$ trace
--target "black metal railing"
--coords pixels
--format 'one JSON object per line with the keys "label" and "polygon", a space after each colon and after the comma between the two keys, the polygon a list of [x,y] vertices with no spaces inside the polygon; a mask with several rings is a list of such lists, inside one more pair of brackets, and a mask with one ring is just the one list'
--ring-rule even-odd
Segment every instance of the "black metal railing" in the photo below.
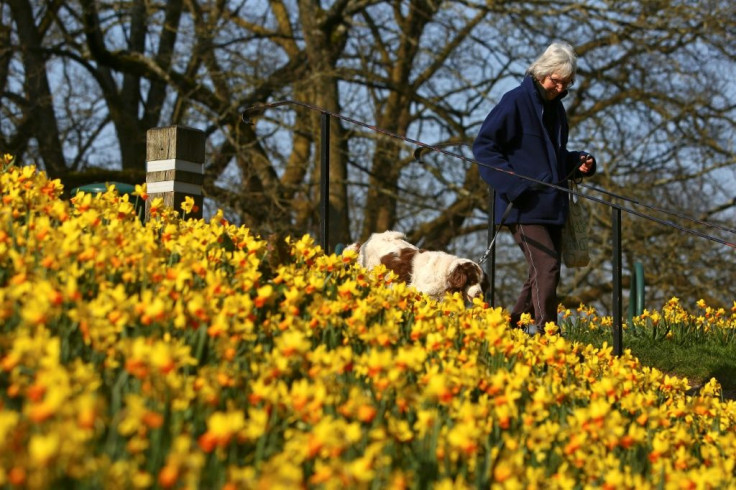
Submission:
{"label": "black metal railing", "polygon": [[[242,114],[243,123],[253,124],[252,117],[266,110],[288,105],[303,107],[321,113],[320,192],[320,245],[326,253],[330,253],[329,220],[329,160],[330,124],[332,117],[417,146],[414,155],[419,161],[423,152],[432,151],[476,165],[483,166],[483,164],[459,154],[448,151],[446,147],[451,145],[432,145],[400,135],[308,103],[294,100],[282,100],[276,102],[260,104],[247,108]],[[705,239],[736,249],[736,243],[644,213],[623,205],[561,186],[494,167],[487,167],[497,171],[507,173],[541,185],[557,189],[609,207],[611,211],[612,235],[612,286],[613,350],[616,355],[623,354],[622,261],[622,242],[621,229],[623,212]],[[616,199],[624,203],[632,204],[667,215],[674,216],[705,226],[736,234],[735,229],[697,219],[684,214],[660,208],[586,184],[579,184],[582,188],[591,190]],[[492,244],[488,261],[488,272],[491,283],[490,303],[494,305],[495,285],[495,243]],[[488,243],[490,244],[496,228],[493,190],[492,189],[489,205]]]}

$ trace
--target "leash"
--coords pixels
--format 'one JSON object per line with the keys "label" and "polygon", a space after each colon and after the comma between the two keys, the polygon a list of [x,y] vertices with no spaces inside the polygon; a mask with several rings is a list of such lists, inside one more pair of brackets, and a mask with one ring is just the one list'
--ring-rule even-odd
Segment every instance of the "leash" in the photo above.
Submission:
{"label": "leash", "polygon": [[[513,202],[509,202],[503,213],[499,224],[489,244],[479,260],[479,264],[482,265],[488,258],[498,235],[513,207]],[[562,182],[571,181],[576,184],[574,177],[572,178],[578,167],[576,167],[556,185],[560,185]],[[415,153],[415,158],[420,158],[421,154],[418,149]]]}
{"label": "leash", "polygon": [[513,207],[513,203],[509,202],[506,208],[503,213],[499,224],[490,242],[485,251],[479,260],[479,264],[482,265],[487,259],[494,245],[501,228],[504,224],[510,213]]}

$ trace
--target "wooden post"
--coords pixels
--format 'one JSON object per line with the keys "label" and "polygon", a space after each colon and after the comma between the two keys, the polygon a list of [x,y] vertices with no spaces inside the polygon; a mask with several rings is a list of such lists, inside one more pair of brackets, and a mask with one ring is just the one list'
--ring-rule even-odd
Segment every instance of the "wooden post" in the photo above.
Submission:
{"label": "wooden post", "polygon": [[147,171],[146,178],[148,198],[146,202],[145,218],[147,222],[150,217],[150,202],[160,196],[166,205],[182,214],[181,204],[187,196],[193,197],[196,208],[187,217],[202,218],[203,198],[202,187],[204,179],[205,137],[204,131],[180,126],[159,127],[147,130]]}

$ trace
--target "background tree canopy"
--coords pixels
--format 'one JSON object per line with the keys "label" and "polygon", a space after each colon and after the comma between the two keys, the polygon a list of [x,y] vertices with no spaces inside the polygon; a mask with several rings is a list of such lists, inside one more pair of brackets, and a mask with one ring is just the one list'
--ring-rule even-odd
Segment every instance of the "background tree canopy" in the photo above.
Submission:
{"label": "background tree canopy", "polygon": [[[251,126],[240,121],[243,110],[256,104],[292,98],[431,145],[441,145],[466,159],[436,152],[417,163],[410,144],[344,121],[332,121],[330,144],[330,235],[334,243],[366,238],[371,232],[398,228],[425,248],[441,248],[477,258],[486,242],[488,191],[467,151],[484,117],[505,91],[519,83],[527,66],[551,41],[562,39],[574,45],[580,58],[578,77],[566,101],[571,127],[570,149],[587,149],[597,156],[600,171],[590,185],[640,202],[647,214],[659,214],[647,206],[656,206],[726,226],[716,229],[664,215],[660,217],[733,242],[735,170],[734,120],[736,36],[736,7],[732,1],[619,1],[491,2],[468,0],[285,0],[145,0],[113,1],[3,0],[0,9],[0,149],[26,163],[35,162],[69,189],[91,180],[145,181],[145,131],[175,124],[204,129],[208,138],[205,192],[212,207],[224,208],[231,219],[263,234],[319,232],[319,113],[293,105],[266,111]],[[624,213],[624,268],[636,261],[644,263],[649,303],[674,296],[728,306],[736,298],[734,249]],[[611,283],[610,209],[592,202],[594,259],[588,268],[563,271],[562,293],[569,306],[582,301],[604,307],[610,303]],[[517,293],[525,265],[508,236],[502,234],[497,252],[497,304],[509,305]],[[613,196],[586,188],[585,192],[616,203]]]}

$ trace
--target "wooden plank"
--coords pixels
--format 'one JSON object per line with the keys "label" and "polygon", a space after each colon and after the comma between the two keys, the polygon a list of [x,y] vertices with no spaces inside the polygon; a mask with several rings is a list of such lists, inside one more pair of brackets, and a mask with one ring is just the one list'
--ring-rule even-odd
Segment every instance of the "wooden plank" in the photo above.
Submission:
{"label": "wooden plank", "polygon": [[177,159],[185,160],[196,163],[204,163],[205,159],[205,133],[200,130],[183,126],[170,126],[168,127],[154,128],[147,130],[147,150],[146,161]]}

